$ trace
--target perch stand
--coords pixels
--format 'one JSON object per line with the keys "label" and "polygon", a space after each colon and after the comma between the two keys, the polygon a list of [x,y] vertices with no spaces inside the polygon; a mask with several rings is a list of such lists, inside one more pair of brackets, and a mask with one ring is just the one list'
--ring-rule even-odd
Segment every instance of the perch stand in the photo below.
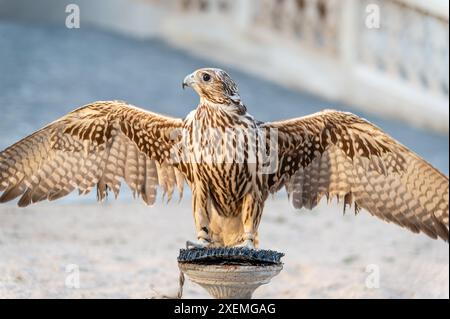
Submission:
{"label": "perch stand", "polygon": [[283,269],[280,259],[284,254],[278,252],[266,250],[254,250],[246,248],[207,248],[205,249],[182,249],[178,258],[178,264],[181,272],[191,279],[190,280],[202,286],[213,298],[220,299],[250,299],[257,288],[262,285],[267,283]]}

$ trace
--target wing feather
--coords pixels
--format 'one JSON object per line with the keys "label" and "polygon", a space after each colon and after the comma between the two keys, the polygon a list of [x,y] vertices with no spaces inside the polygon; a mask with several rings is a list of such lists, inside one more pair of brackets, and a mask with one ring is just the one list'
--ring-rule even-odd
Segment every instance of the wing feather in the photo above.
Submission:
{"label": "wing feather", "polygon": [[[134,195],[143,199],[146,204],[154,204],[156,196],[156,188],[160,186],[171,195],[175,187],[182,192],[184,181],[184,175],[175,175],[168,153],[172,146],[171,131],[182,127],[182,121],[142,110],[118,101],[105,101],[90,104],[78,109],[18,142],[0,153],[0,180],[1,204],[19,197],[18,205],[22,207],[47,199],[52,201],[67,195],[76,189],[82,194],[87,194],[96,186],[98,200],[104,200],[110,190],[118,197],[122,179],[128,184]],[[168,176],[169,178],[158,178],[158,176]]]}
{"label": "wing feather", "polygon": [[155,162],[150,160],[151,159],[146,158],[146,172],[145,189],[143,197],[144,202],[148,205],[153,205],[155,202],[157,194],[157,190],[158,180],[157,175],[156,166]]}
{"label": "wing feather", "polygon": [[275,176],[267,179],[270,191],[274,192],[285,186],[294,207],[299,209],[304,207],[310,209],[317,205],[322,197],[335,198],[344,202],[344,207],[354,204],[356,212],[360,207],[365,209],[371,214],[389,222],[395,223],[416,233],[422,232],[433,238],[449,239],[449,185],[448,178],[417,155],[370,123],[352,114],[334,111],[325,111],[310,116],[286,121],[267,123],[260,125],[265,129],[276,129],[278,133],[278,159],[279,166]]}

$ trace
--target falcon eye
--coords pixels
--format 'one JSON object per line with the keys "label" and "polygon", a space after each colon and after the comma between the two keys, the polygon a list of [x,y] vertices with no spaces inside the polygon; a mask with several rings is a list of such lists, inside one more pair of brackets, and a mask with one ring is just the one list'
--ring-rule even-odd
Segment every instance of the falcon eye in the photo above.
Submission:
{"label": "falcon eye", "polygon": [[211,76],[209,74],[205,73],[204,75],[203,73],[202,79],[203,77],[203,81],[207,82],[211,80]]}

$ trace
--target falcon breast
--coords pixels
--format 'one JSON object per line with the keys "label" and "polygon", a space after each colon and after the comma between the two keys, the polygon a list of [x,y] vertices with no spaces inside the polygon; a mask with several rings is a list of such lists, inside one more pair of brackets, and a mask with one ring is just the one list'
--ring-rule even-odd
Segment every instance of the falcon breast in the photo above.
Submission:
{"label": "falcon breast", "polygon": [[158,187],[171,198],[175,188],[182,194],[185,183],[190,187],[197,240],[189,243],[189,247],[224,246],[242,246],[255,247],[258,243],[258,230],[265,202],[270,194],[285,188],[294,207],[312,209],[324,197],[331,199],[336,197],[344,203],[344,208],[352,205],[357,213],[361,208],[386,221],[395,223],[416,233],[422,232],[433,238],[449,239],[449,189],[448,178],[424,160],[371,123],[352,114],[330,110],[299,118],[275,122],[258,122],[250,115],[240,97],[237,86],[228,73],[218,69],[200,69],[187,76],[183,82],[183,87],[190,87],[198,93],[200,100],[198,107],[183,120],[165,116],[143,110],[119,101],[100,101],[79,108],[11,146],[0,153],[0,202],[4,203],[18,198],[18,205],[22,207],[44,200],[56,200],[76,190],[81,194],[87,194],[96,187],[98,199],[103,201],[110,190],[117,198],[123,181],[129,186],[134,194],[149,205],[155,203]]}

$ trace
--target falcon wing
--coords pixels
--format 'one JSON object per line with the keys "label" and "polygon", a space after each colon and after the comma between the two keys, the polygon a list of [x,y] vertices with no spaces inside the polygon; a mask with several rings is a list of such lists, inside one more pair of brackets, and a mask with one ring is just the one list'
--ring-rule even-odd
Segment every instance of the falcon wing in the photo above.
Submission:
{"label": "falcon wing", "polygon": [[386,221],[395,223],[417,233],[422,232],[433,238],[439,237],[448,242],[449,237],[449,179],[428,163],[372,124],[352,114],[334,111],[325,111],[306,117],[279,122],[265,123],[260,126],[266,129],[276,129],[278,133],[278,164],[277,172],[267,177],[269,189],[274,192],[285,186],[295,208],[314,208],[324,195],[330,200],[335,197],[344,202],[344,212],[347,205],[355,204],[355,213],[360,208],[364,208],[372,214]]}
{"label": "falcon wing", "polygon": [[22,207],[47,199],[51,201],[63,197],[78,188],[80,194],[88,194],[96,185],[98,200],[104,200],[110,188],[118,196],[122,179],[128,184],[134,195],[140,196],[146,204],[150,205],[155,202],[157,185],[161,186],[170,198],[176,186],[182,196],[184,178],[175,166],[171,164],[170,153],[173,142],[171,134],[182,126],[182,120],[166,117],[139,109],[118,101],[103,101],[90,104],[80,108],[20,141],[0,153],[0,187],[0,203],[10,201],[20,196],[18,205]]}

